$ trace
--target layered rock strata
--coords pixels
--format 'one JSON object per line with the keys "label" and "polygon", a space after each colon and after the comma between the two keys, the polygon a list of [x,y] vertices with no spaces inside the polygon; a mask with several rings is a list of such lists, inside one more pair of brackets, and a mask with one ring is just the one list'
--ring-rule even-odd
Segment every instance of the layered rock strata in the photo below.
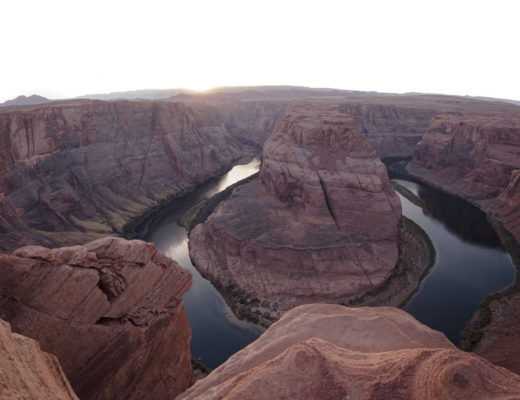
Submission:
{"label": "layered rock strata", "polygon": [[167,102],[129,101],[69,101],[0,112],[0,250],[10,251],[24,244],[61,245],[83,243],[93,238],[112,233],[121,233],[132,218],[158,205],[161,201],[184,192],[220,173],[243,154],[243,147],[227,132],[214,107]]}
{"label": "layered rock strata", "polygon": [[453,114],[440,116],[433,119],[426,134],[415,150],[412,164],[407,167],[410,172],[440,186],[444,189],[471,200],[499,221],[519,240],[520,234],[520,117],[512,115],[470,115]]}
{"label": "layered rock strata", "polygon": [[[520,241],[520,117],[512,114],[483,115],[461,114],[446,114],[433,119],[427,132],[415,150],[412,163],[406,167],[409,172],[447,191],[465,198],[478,206],[498,221],[512,234],[518,245]],[[510,368],[516,372],[520,372],[517,328],[520,323],[519,293],[517,288],[512,288],[499,301],[493,300],[482,312],[489,315],[480,315],[479,320],[486,321],[488,325],[479,328],[481,340],[473,350],[495,364]]]}
{"label": "layered rock strata", "polygon": [[78,399],[64,374],[56,357],[41,350],[39,345],[35,340],[12,332],[9,324],[0,319],[0,399],[5,400],[19,399],[74,400]]}
{"label": "layered rock strata", "polygon": [[199,271],[217,285],[262,300],[268,300],[284,309],[301,302],[324,301],[345,302],[357,298],[381,285],[391,273],[398,258],[398,235],[401,212],[400,201],[389,182],[386,170],[352,118],[338,113],[321,112],[312,107],[288,113],[278,124],[275,131],[264,145],[263,158],[259,179],[236,188],[229,199],[220,204],[207,220],[193,229],[190,235],[190,254]]}
{"label": "layered rock strata", "polygon": [[255,400],[288,398],[293,399],[326,399],[330,400],[361,399],[512,399],[520,397],[520,376],[496,366],[477,356],[457,350],[441,333],[431,330],[403,311],[393,308],[349,308],[338,305],[313,304],[292,309],[253,343],[231,357],[223,364],[180,396],[178,400],[205,399],[248,399]]}
{"label": "layered rock strata", "polygon": [[190,347],[191,330],[183,306],[182,296],[191,285],[191,274],[148,243],[109,237],[91,242],[85,245],[52,249],[38,246],[29,246],[18,249],[10,255],[0,255],[0,316],[11,323],[13,331],[31,337],[39,342],[43,350],[57,356],[72,386],[80,398],[140,399],[144,398],[171,399],[187,388],[192,381]]}
{"label": "layered rock strata", "polygon": [[520,292],[517,291],[509,296],[491,302],[488,307],[491,315],[491,319],[489,323],[482,328],[482,338],[473,349],[473,352],[495,364],[507,368],[516,373],[520,374],[520,337],[518,334],[518,329],[520,321]]}

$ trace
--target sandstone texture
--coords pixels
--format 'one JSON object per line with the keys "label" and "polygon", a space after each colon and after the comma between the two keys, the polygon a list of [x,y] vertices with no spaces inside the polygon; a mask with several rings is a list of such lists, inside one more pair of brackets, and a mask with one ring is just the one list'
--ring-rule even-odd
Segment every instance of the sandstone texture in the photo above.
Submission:
{"label": "sandstone texture", "polygon": [[10,325],[4,321],[0,319],[0,399],[4,400],[21,399],[76,400],[78,399],[64,374],[56,357],[41,350],[39,344],[33,339],[11,332]]}
{"label": "sandstone texture", "polygon": [[400,95],[340,90],[281,87],[261,87],[237,88],[232,91],[223,89],[213,93],[190,95],[181,95],[171,98],[187,102],[204,102],[217,107],[226,127],[233,136],[247,143],[263,144],[273,130],[277,121],[294,106],[309,105],[319,107],[326,105],[346,114],[354,116],[362,133],[368,137],[369,141],[380,157],[411,157],[416,146],[426,131],[432,118],[440,114],[448,112],[498,113],[518,111],[518,106],[496,101],[483,101],[463,97],[436,95]]}
{"label": "sandstone texture", "polygon": [[90,239],[114,233],[121,234],[132,218],[160,204],[162,200],[181,194],[208,179],[221,173],[243,154],[243,146],[233,139],[219,119],[216,108],[205,105],[185,105],[180,103],[143,101],[117,101],[111,102],[78,100],[53,103],[0,112],[0,250],[11,251],[23,244],[62,245],[84,243]]}
{"label": "sandstone texture", "polygon": [[520,111],[517,116],[508,114],[486,115],[451,114],[439,116],[433,119],[427,132],[415,150],[412,164],[407,167],[410,172],[440,186],[444,189],[462,196],[471,200],[500,222],[519,240],[520,236]]}
{"label": "sandstone texture", "polygon": [[349,308],[338,305],[315,304],[297,307],[289,311],[257,340],[231,357],[222,365],[181,395],[177,400],[244,399],[257,400],[270,399],[325,399],[329,400],[362,399],[516,399],[520,397],[520,376],[500,367],[495,366],[480,357],[458,350],[441,334],[421,324],[405,312],[395,308]]}
{"label": "sandstone texture", "polygon": [[[406,167],[409,172],[448,191],[467,199],[478,206],[490,215],[513,235],[517,247],[520,240],[520,114],[475,114],[442,114],[433,119],[427,132],[415,150],[412,163]],[[520,321],[520,296],[517,288],[508,289],[509,294],[497,300],[492,300],[487,309],[480,312],[489,314],[486,318],[486,325],[479,329],[483,335],[473,351],[496,364],[520,373],[518,328]]]}
{"label": "sandstone texture", "polygon": [[516,373],[520,374],[520,336],[518,332],[520,320],[520,293],[516,292],[511,295],[499,300],[492,301],[489,305],[489,309],[491,313],[491,320],[487,325],[482,328],[483,335],[481,339],[474,348],[473,352],[485,358],[494,364],[507,368]]}
{"label": "sandstone texture", "polygon": [[148,243],[108,237],[79,246],[50,249],[39,246],[27,246],[16,250],[10,255],[0,255],[0,317],[11,323],[13,331],[38,340],[43,350],[56,356],[75,391],[81,399],[101,398],[106,399],[171,399],[186,389],[192,381],[190,348],[191,330],[184,310],[182,297],[191,285],[191,274]]}
{"label": "sandstone texture", "polygon": [[242,292],[257,299],[275,302],[284,310],[298,303],[319,301],[344,302],[355,299],[376,288],[385,281],[393,270],[398,258],[398,236],[401,213],[400,201],[389,182],[385,168],[352,118],[339,113],[306,108],[291,112],[278,122],[277,127],[264,146],[262,164],[259,179],[235,188],[230,198],[219,205],[210,217],[190,232],[190,256],[201,273],[221,288]]}

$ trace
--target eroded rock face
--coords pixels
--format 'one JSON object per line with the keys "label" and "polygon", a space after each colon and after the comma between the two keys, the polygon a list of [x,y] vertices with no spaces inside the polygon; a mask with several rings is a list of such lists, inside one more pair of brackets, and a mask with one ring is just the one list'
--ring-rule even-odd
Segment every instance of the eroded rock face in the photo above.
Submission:
{"label": "eroded rock face", "polygon": [[220,173],[242,154],[242,146],[231,137],[220,120],[214,107],[167,102],[135,101],[71,101],[0,112],[0,249],[10,251],[24,244],[61,245],[83,243],[101,235],[120,233],[131,218],[157,205],[160,201],[183,192]]}
{"label": "eroded rock face", "polygon": [[29,246],[18,249],[10,255],[0,255],[0,316],[10,322],[14,331],[37,340],[45,351],[57,356],[72,386],[80,398],[139,399],[143,398],[172,399],[191,384],[191,357],[189,347],[191,331],[183,306],[182,296],[191,285],[191,274],[148,243],[109,237],[91,242],[85,245],[52,249],[38,246]]}
{"label": "eroded rock face", "polygon": [[508,114],[486,115],[463,115],[458,114],[440,116],[432,120],[429,128],[422,141],[418,144],[413,157],[413,164],[408,167],[411,172],[448,190],[472,200],[497,219],[519,240],[520,232],[520,117]]}
{"label": "eroded rock face", "polygon": [[491,321],[482,328],[483,335],[481,339],[474,348],[473,352],[486,359],[494,364],[506,368],[520,375],[520,335],[518,335],[518,326],[520,319],[520,293],[516,292],[499,300],[492,301],[489,305],[489,309],[491,313]]}
{"label": "eroded rock face", "polygon": [[78,399],[64,374],[56,357],[41,350],[39,344],[33,339],[11,332],[10,325],[0,318],[0,399],[6,400],[19,399],[74,400]]}
{"label": "eroded rock face", "polygon": [[398,228],[401,216],[400,202],[389,182],[385,168],[351,117],[312,108],[305,108],[287,114],[278,124],[275,131],[264,145],[263,158],[259,179],[238,187],[227,201],[223,202],[207,220],[193,229],[190,236],[190,254],[194,263],[202,274],[223,288],[235,288],[251,296],[277,302],[281,308],[288,308],[299,302],[322,301],[347,301],[358,297],[382,284],[393,270],[398,258]]}
{"label": "eroded rock face", "polygon": [[421,324],[405,312],[395,308],[349,308],[338,305],[313,304],[292,309],[253,343],[231,357],[223,364],[180,396],[178,400],[199,399],[248,399],[255,400],[279,398],[344,400],[351,399],[511,399],[520,397],[520,376],[496,366],[477,356],[457,350],[443,335]]}
{"label": "eroded rock face", "polygon": [[352,115],[356,118],[361,131],[368,137],[370,143],[380,157],[400,157],[412,155],[415,147],[426,131],[430,121],[436,115],[436,110],[430,106],[416,107],[403,105],[385,104],[383,101],[382,104],[364,102],[346,102],[339,105],[341,112]]}

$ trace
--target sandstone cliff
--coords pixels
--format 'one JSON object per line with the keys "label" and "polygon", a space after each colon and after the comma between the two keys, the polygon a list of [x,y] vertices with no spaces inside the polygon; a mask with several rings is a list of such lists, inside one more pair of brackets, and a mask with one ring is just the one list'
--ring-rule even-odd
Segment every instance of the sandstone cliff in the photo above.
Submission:
{"label": "sandstone cliff", "polygon": [[148,243],[108,237],[91,242],[85,245],[52,249],[38,246],[29,246],[18,249],[10,255],[0,255],[0,316],[11,323],[13,331],[31,337],[39,342],[43,350],[56,355],[79,398],[139,399],[143,398],[172,399],[191,384],[190,327],[184,311],[182,297],[191,285],[191,274]]}
{"label": "sandstone cliff", "polygon": [[78,399],[64,374],[56,357],[41,350],[39,344],[34,340],[12,332],[8,323],[0,319],[0,400],[23,399],[70,400]]}
{"label": "sandstone cliff", "polygon": [[[470,200],[497,220],[520,242],[520,115],[503,113],[504,114],[448,114],[439,116],[433,119],[427,132],[415,150],[412,163],[407,166],[409,172],[448,191]],[[489,315],[479,317],[487,322],[486,326],[476,329],[484,336],[474,349],[476,353],[497,364],[511,369],[516,372],[520,372],[519,355],[518,324],[520,324],[520,297],[517,286],[509,289],[507,295],[490,303],[483,312]]]}
{"label": "sandstone cliff", "polygon": [[465,97],[434,95],[400,95],[334,90],[318,90],[306,88],[262,87],[226,92],[191,95],[182,95],[172,98],[188,102],[203,102],[213,105],[219,109],[219,114],[228,130],[236,137],[248,143],[263,144],[273,130],[277,121],[292,107],[304,104],[320,106],[327,105],[346,114],[354,116],[362,133],[366,135],[379,157],[412,156],[415,147],[425,133],[432,118],[446,112],[500,113],[507,112],[518,112],[517,106],[500,102],[482,101]]}
{"label": "sandstone cliff", "polygon": [[0,250],[12,250],[22,244],[77,244],[102,235],[122,232],[126,224],[135,216],[157,205],[166,198],[177,195],[221,172],[241,156],[243,149],[229,134],[221,122],[214,107],[198,105],[187,106],[180,103],[138,101],[134,102],[71,101],[31,107],[0,113]]}
{"label": "sandstone cliff", "polygon": [[520,397],[520,376],[492,364],[477,356],[457,350],[443,335],[424,326],[403,311],[393,308],[348,308],[337,305],[314,304],[295,308],[288,312],[253,343],[231,357],[222,365],[181,395],[177,400],[202,399],[208,400],[215,399],[317,399],[338,400],[353,399],[512,399]]}
{"label": "sandstone cliff", "polygon": [[219,286],[270,302],[286,309],[300,302],[326,301],[345,302],[356,298],[382,284],[393,270],[398,257],[398,231],[401,215],[400,201],[389,182],[385,167],[379,160],[352,118],[336,112],[306,108],[289,113],[278,123],[275,131],[264,145],[263,158],[259,179],[238,187],[228,200],[219,205],[206,222],[195,227],[190,234],[190,256],[201,273]]}
{"label": "sandstone cliff", "polygon": [[502,114],[487,115],[452,114],[439,116],[433,119],[426,134],[415,150],[412,164],[408,166],[410,172],[461,196],[470,199],[498,220],[520,241],[520,115]]}

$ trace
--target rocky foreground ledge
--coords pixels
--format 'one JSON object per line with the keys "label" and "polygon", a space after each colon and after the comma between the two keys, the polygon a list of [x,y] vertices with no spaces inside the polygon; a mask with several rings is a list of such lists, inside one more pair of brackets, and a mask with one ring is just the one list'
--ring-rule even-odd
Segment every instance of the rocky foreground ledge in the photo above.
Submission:
{"label": "rocky foreground ledge", "polygon": [[64,374],[56,357],[41,350],[39,344],[34,340],[12,332],[9,324],[0,319],[0,399],[4,400],[21,399],[64,400],[74,400],[78,399]]}
{"label": "rocky foreground ledge", "polygon": [[171,399],[186,389],[192,382],[191,355],[189,347],[191,331],[184,309],[182,297],[191,285],[191,274],[160,252],[150,243],[110,237],[91,242],[85,245],[52,249],[38,246],[29,246],[18,249],[10,255],[0,255],[0,317],[9,322],[15,332],[37,340],[43,350],[56,356],[76,393],[82,399],[102,398],[111,399]]}
{"label": "rocky foreground ledge", "polygon": [[267,308],[288,309],[297,304],[321,301],[330,302],[347,302],[359,298],[383,284],[393,272],[399,256],[398,241],[401,212],[400,201],[389,181],[386,169],[364,135],[360,133],[354,118],[335,111],[303,107],[290,112],[278,122],[276,129],[264,145],[263,158],[259,179],[240,186],[234,190],[230,198],[219,205],[207,220],[193,229],[190,235],[190,256],[201,273],[218,287],[251,296],[261,304],[268,302]]}
{"label": "rocky foreground ledge", "polygon": [[368,399],[518,399],[520,395],[520,376],[500,367],[495,366],[480,357],[456,349],[444,335],[421,324],[408,314],[396,308],[349,308],[338,305],[315,304],[297,307],[288,312],[253,343],[230,358],[222,365],[177,398],[177,400],[247,399],[251,400],[294,399],[360,400]]}

